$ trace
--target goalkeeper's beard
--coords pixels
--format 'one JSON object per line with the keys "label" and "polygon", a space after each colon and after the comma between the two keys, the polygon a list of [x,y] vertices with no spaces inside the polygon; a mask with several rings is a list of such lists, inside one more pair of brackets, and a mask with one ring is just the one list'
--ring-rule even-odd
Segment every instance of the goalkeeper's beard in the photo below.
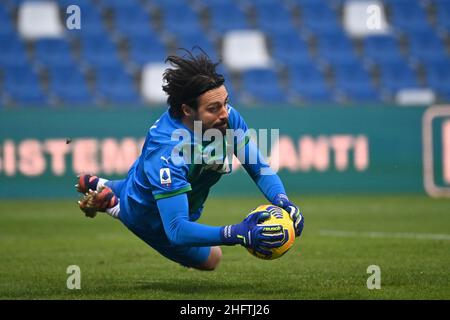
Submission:
{"label": "goalkeeper's beard", "polygon": [[223,135],[225,136],[226,132],[226,131],[228,128],[228,123],[227,121],[223,123],[219,123],[219,124],[214,126],[214,128],[219,130],[222,134]]}
{"label": "goalkeeper's beard", "polygon": [[224,137],[226,134],[226,130],[229,128],[228,119],[224,121],[221,121],[217,123],[215,123],[211,126],[206,126],[205,124],[200,118],[198,114],[197,113],[194,117],[194,122],[197,121],[201,122],[202,126],[202,135],[204,135],[207,130],[211,129],[215,129],[219,130],[222,134]]}

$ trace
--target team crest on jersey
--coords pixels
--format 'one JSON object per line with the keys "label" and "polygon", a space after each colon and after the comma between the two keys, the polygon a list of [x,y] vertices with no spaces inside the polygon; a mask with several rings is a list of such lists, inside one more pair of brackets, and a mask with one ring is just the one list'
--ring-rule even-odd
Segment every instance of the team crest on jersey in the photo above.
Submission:
{"label": "team crest on jersey", "polygon": [[165,186],[169,186],[171,183],[171,173],[169,168],[161,168],[160,171],[160,183]]}

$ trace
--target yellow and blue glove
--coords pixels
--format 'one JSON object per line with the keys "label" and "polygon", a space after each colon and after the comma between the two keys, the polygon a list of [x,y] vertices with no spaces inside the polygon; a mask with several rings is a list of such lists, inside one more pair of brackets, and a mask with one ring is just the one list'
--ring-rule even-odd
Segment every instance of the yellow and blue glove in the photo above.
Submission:
{"label": "yellow and blue glove", "polygon": [[270,213],[265,211],[261,212],[256,212],[246,217],[241,223],[232,225],[225,226],[221,228],[221,239],[224,245],[231,245],[240,244],[245,247],[253,249],[261,254],[269,256],[272,255],[270,251],[263,249],[266,248],[274,248],[282,245],[284,236],[282,230],[282,226],[278,226],[268,225],[257,225],[270,218]]}
{"label": "yellow and blue glove", "polygon": [[278,194],[271,203],[275,205],[282,208],[289,213],[290,216],[293,221],[296,235],[296,238],[300,236],[303,230],[304,226],[304,219],[302,214],[301,213],[299,208],[291,202],[285,194]]}

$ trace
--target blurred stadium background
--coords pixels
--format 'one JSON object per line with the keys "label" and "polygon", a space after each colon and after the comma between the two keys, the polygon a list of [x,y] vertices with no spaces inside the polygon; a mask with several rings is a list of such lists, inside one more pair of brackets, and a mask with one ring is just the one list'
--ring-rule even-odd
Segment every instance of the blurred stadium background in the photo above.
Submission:
{"label": "blurred stadium background", "polygon": [[[151,0],[147,1],[93,0],[30,1],[20,0],[4,0],[0,8],[0,36],[1,104],[5,107],[36,105],[66,107],[83,104],[104,105],[132,104],[151,105],[164,103],[157,75],[166,56],[180,47],[191,49],[194,45],[200,46],[214,59],[221,58],[224,64],[221,70],[225,75],[235,103],[286,103],[301,104],[331,102],[407,103],[416,99],[418,104],[450,101],[450,65],[449,61],[450,29],[450,2],[445,0],[414,1],[402,0],[372,1],[314,0],[241,0]],[[65,23],[69,16],[65,10],[72,4],[79,5],[81,16],[81,29],[68,30]]]}
{"label": "blurred stadium background", "polygon": [[[3,0],[0,4],[0,257],[0,298],[290,299],[424,299],[450,299],[450,220],[448,199],[433,199],[450,193],[450,0],[391,0],[377,1],[321,0],[65,0],[53,1]],[[226,247],[224,262],[215,274],[188,272],[157,254],[107,216],[84,220],[76,205],[77,196],[72,188],[75,174],[85,171],[111,178],[123,177],[138,154],[145,132],[166,108],[161,79],[166,55],[199,46],[215,60],[220,60],[231,102],[243,115],[252,128],[280,128],[279,172],[289,194],[303,209],[307,221],[303,237],[285,257],[271,263],[250,258],[244,249]],[[234,223],[265,200],[241,169],[216,185],[200,222],[218,225]],[[65,269],[72,264],[80,265],[83,275],[82,290],[67,290]],[[379,265],[382,272],[382,290],[368,290],[366,284],[368,265]]]}

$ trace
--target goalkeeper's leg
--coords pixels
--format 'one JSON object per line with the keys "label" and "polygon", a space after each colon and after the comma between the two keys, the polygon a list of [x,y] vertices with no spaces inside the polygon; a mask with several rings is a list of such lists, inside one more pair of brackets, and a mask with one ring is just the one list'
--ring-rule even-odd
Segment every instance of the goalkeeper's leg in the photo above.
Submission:
{"label": "goalkeeper's leg", "polygon": [[164,230],[153,229],[150,224],[145,223],[138,225],[134,223],[130,224],[126,219],[126,213],[120,219],[125,226],[139,238],[142,240],[165,257],[185,267],[191,268],[199,270],[210,271],[215,270],[218,266],[222,257],[222,252],[220,246],[205,246],[201,247],[191,246],[179,246],[171,244],[168,240]]}
{"label": "goalkeeper's leg", "polygon": [[77,191],[83,194],[87,193],[91,190],[96,191],[100,191],[100,189],[104,187],[108,187],[118,196],[120,195],[123,188],[125,184],[125,179],[121,180],[108,180],[94,175],[86,174],[82,174],[77,177],[77,183],[75,186]]}
{"label": "goalkeeper's leg", "polygon": [[121,207],[113,202],[115,198],[119,202],[119,196],[125,184],[126,179],[120,180],[109,180],[98,177],[94,175],[86,174],[82,174],[77,177],[78,182],[75,186],[77,191],[86,195],[78,203],[80,208],[87,216],[92,218],[96,216],[96,212],[99,211],[105,212],[116,218],[117,218]]}
{"label": "goalkeeper's leg", "polygon": [[94,175],[86,174],[82,174],[78,176],[77,177],[77,183],[75,186],[76,190],[81,193],[84,194],[88,193],[91,190],[95,191],[99,191],[99,189],[103,187],[108,180],[101,178],[98,177]]}
{"label": "goalkeeper's leg", "polygon": [[200,270],[211,271],[215,270],[220,262],[222,257],[222,251],[220,247],[218,246],[213,246],[215,247],[211,247],[210,253],[207,260],[205,262],[193,267]]}
{"label": "goalkeeper's leg", "polygon": [[220,246],[206,247],[175,246],[174,245],[166,246],[156,245],[146,241],[145,236],[143,237],[140,232],[132,231],[165,257],[186,267],[204,271],[214,271],[218,266],[222,257],[222,252]]}
{"label": "goalkeeper's leg", "polygon": [[78,203],[80,208],[85,214],[88,217],[94,218],[98,211],[107,213],[115,218],[118,218],[120,213],[120,208],[119,199],[111,189],[103,185],[98,191],[91,190],[85,194],[85,196]]}

